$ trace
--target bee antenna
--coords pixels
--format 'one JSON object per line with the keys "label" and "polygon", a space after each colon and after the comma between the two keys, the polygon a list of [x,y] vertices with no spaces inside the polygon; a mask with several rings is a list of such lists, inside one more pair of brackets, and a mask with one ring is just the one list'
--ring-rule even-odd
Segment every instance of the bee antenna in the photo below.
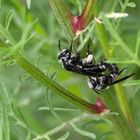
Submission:
{"label": "bee antenna", "polygon": [[120,75],[123,71],[127,69],[127,66],[126,68],[122,68],[121,71],[119,71],[118,75]]}

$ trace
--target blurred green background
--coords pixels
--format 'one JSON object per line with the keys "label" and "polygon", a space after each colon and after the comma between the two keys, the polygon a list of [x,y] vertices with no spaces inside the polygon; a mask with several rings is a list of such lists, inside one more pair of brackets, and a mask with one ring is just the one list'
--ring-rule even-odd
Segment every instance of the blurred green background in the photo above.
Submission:
{"label": "blurred green background", "polygon": [[[86,140],[94,139],[94,134],[96,134],[97,140],[112,140],[116,136],[113,131],[111,122],[105,119],[99,117],[91,118],[86,118],[80,121],[80,120],[75,123],[78,128],[78,130],[69,125],[67,125],[61,130],[57,132],[52,131],[57,127],[60,126],[65,122],[75,118],[83,114],[84,112],[78,109],[64,99],[49,90],[43,85],[28,74],[19,66],[12,63],[8,64],[3,64],[2,58],[0,61],[0,78],[3,83],[5,88],[4,92],[8,93],[10,102],[12,102],[12,106],[16,117],[9,116],[8,122],[4,122],[10,127],[10,140],[19,140],[32,139],[43,134],[51,131],[50,139],[54,140],[65,137],[69,140],[75,139]],[[57,43],[61,39],[62,48],[68,48],[69,44],[65,35],[61,29],[50,5],[49,0],[32,1],[30,10],[28,9],[25,0],[3,0],[1,5],[0,14],[0,23],[4,25],[6,16],[11,9],[15,12],[9,28],[10,32],[16,41],[20,40],[22,35],[27,32],[30,25],[31,27],[30,34],[36,33],[31,40],[25,45],[24,49],[26,57],[34,64],[51,77],[53,75],[56,82],[57,82],[74,93],[78,96],[95,103],[95,94],[87,85],[86,77],[68,72],[63,69],[57,59],[57,55],[59,51]],[[138,30],[140,29],[140,0],[133,0],[137,7],[128,7],[124,10],[130,15],[121,21],[118,31],[128,45],[132,46],[131,50],[133,50],[133,46],[135,46]],[[139,85],[135,86],[124,87],[126,91],[125,93],[129,98],[131,110],[138,132],[140,131],[140,113],[139,109],[140,91]],[[91,36],[91,49],[93,50],[97,63],[100,59],[104,58],[101,46],[94,30]],[[85,0],[65,0],[71,11],[75,14],[79,14],[79,2],[83,8]],[[113,4],[116,0],[99,0],[99,5],[103,12],[110,12]],[[140,73],[139,74],[140,69],[137,65],[131,64],[117,64],[121,67],[125,66],[129,68],[124,74],[135,72],[137,73],[134,79],[139,79]],[[112,58],[120,58],[124,59],[128,57],[117,45],[116,52]],[[119,3],[115,10],[120,13],[121,9]],[[3,39],[0,34],[1,45],[3,43]],[[111,88],[109,90],[113,95],[114,90]],[[103,94],[107,94],[108,90],[103,92]],[[44,140],[48,138],[42,137],[41,140]],[[125,0],[119,0],[125,3]],[[110,43],[114,43],[112,39]],[[88,136],[81,135],[83,134],[88,135]],[[0,127],[4,127],[1,124]]]}

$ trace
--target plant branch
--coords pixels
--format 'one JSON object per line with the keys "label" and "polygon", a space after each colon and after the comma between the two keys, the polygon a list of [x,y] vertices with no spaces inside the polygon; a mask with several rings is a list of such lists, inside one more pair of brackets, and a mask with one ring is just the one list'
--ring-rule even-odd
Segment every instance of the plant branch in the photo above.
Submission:
{"label": "plant branch", "polygon": [[49,76],[47,76],[36,67],[33,65],[28,61],[21,55],[18,53],[17,53],[14,58],[15,58],[16,63],[18,64],[25,70],[30,74],[41,82],[45,85],[50,89],[57,93],[62,97],[63,97],[69,101],[77,106],[79,106],[79,107],[89,111],[89,109],[91,105],[91,104],[81,99],[76,96],[74,96],[71,92],[64,88],[59,85],[59,84],[52,80],[47,77]]}
{"label": "plant branch", "polygon": [[[105,23],[106,26],[107,24],[107,30],[111,33],[113,38],[117,41],[119,45],[130,57],[130,58],[134,59],[135,55],[129,48],[122,39],[116,31],[114,26],[113,28],[113,26],[109,20],[110,19],[108,19],[104,16],[103,15],[103,20]],[[135,59],[137,59],[136,57]]]}
{"label": "plant branch", "polygon": [[55,13],[57,19],[61,27],[64,31],[66,34],[68,41],[69,39],[70,44],[71,42],[75,35],[74,36],[73,28],[71,24],[71,20],[70,17],[71,13],[68,8],[64,1],[62,0],[49,0],[49,1],[54,13]]}
{"label": "plant branch", "polygon": [[103,102],[102,103],[101,99],[97,98],[96,104],[93,104],[86,101],[76,96],[72,93],[63,87],[59,85],[59,84],[52,80],[42,72],[36,67],[33,65],[23,57],[20,53],[16,53],[15,57],[14,58],[17,64],[18,64],[25,70],[39,81],[41,82],[50,89],[59,95],[67,100],[71,103],[75,105],[75,106],[85,110],[92,113],[98,114],[108,111],[108,110],[105,106]]}
{"label": "plant branch", "polygon": [[78,37],[81,32],[81,31],[85,29],[89,23],[93,20],[94,15],[93,13],[94,7],[93,5],[95,0],[87,0],[84,8],[81,15],[77,16],[73,15],[66,5],[63,0],[49,0],[50,2],[50,4],[57,18],[60,25],[67,35],[68,40],[70,41],[74,38],[75,34]]}
{"label": "plant branch", "polygon": [[115,131],[118,135],[118,139],[123,140],[137,140],[137,137],[134,131],[134,128],[128,124],[127,119],[125,119],[124,114],[123,116],[122,112],[119,107],[120,105],[121,104],[116,101],[116,97],[115,93],[109,92],[110,93],[102,94],[102,96],[107,106],[109,106],[109,107],[111,111],[119,113],[118,117],[117,115],[113,116],[107,116],[107,118],[108,118],[113,122],[115,129]]}
{"label": "plant branch", "polygon": [[[123,113],[132,127],[135,128],[134,123],[132,118],[130,109],[128,99],[126,95],[123,94],[125,94],[124,89],[119,85],[121,84],[119,84],[115,86],[116,93],[117,94],[112,96],[114,96],[118,99],[119,105],[117,108],[119,108],[120,107]],[[106,33],[104,25],[100,24],[98,25],[97,23],[96,27],[99,39],[101,43],[101,45],[104,51],[104,54],[107,59],[110,58],[111,55],[108,50],[109,50],[110,46],[108,45],[107,47],[107,45],[109,41],[109,39],[107,37],[107,33]],[[110,99],[110,103],[112,100],[113,99]],[[120,113],[121,115],[123,114],[121,113]],[[105,101],[106,103],[106,100]]]}

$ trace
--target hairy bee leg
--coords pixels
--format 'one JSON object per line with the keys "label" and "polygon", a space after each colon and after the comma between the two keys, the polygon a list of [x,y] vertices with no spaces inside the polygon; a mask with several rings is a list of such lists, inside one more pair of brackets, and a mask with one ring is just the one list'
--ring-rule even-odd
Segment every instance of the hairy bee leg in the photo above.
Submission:
{"label": "hairy bee leg", "polygon": [[122,78],[118,80],[117,80],[110,85],[112,85],[116,84],[125,80],[126,80],[131,77],[135,75],[135,73],[134,73],[132,74],[131,74]]}
{"label": "hairy bee leg", "polygon": [[91,77],[88,77],[87,84],[88,82],[88,86],[98,94],[99,94],[101,93],[97,91],[94,86],[92,82],[91,81]]}

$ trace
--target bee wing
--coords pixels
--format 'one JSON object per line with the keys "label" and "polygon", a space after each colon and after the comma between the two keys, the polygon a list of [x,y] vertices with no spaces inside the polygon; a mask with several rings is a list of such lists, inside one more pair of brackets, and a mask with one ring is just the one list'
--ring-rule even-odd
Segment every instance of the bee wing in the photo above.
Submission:
{"label": "bee wing", "polygon": [[100,72],[88,69],[85,69],[81,68],[82,74],[88,76],[94,76],[92,77],[97,76],[102,76],[104,75]]}

